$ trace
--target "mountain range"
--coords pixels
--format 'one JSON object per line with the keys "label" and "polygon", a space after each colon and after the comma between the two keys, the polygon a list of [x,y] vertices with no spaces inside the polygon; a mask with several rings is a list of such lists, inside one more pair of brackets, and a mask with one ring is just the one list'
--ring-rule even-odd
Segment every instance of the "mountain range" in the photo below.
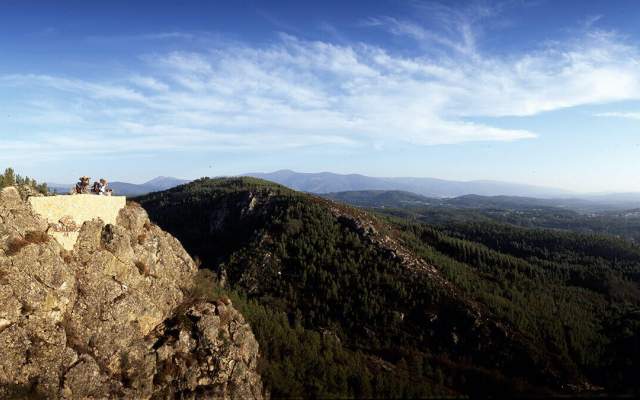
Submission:
{"label": "mountain range", "polygon": [[[116,194],[134,197],[154,192],[166,190],[190,182],[186,180],[170,177],[160,176],[141,184],[137,184],[117,181],[109,182],[109,186]],[[51,190],[60,193],[67,193],[75,184],[60,184],[52,183],[48,185]]]}
{"label": "mountain range", "polygon": [[[576,232],[586,234],[604,234],[623,238],[634,243],[640,243],[640,210],[637,203],[600,203],[594,200],[578,199],[544,199],[510,196],[488,196],[468,195],[451,198],[431,198],[408,192],[396,191],[374,191],[352,191],[321,194],[324,198],[359,207],[364,207],[377,212],[440,226],[446,226],[457,223],[506,224],[529,228],[533,227]],[[636,207],[623,207],[634,204]]]}
{"label": "mountain range", "polygon": [[339,192],[323,193],[319,194],[326,198],[358,206],[379,208],[419,206],[431,206],[470,209],[519,209],[554,208],[571,210],[581,213],[599,213],[609,211],[615,211],[635,209],[640,207],[640,199],[632,194],[625,196],[621,195],[601,196],[585,196],[581,198],[572,197],[568,198],[537,198],[531,197],[498,195],[494,196],[486,196],[471,194],[448,198],[429,197],[410,192],[395,190],[354,190]]}
{"label": "mountain range", "polygon": [[467,181],[455,181],[432,178],[400,177],[373,177],[357,174],[349,174],[345,175],[327,172],[313,173],[301,173],[289,170],[281,170],[271,173],[250,173],[246,175],[279,183],[295,190],[313,193],[325,193],[358,190],[397,190],[406,191],[430,197],[454,197],[471,194],[491,196],[496,195],[522,196],[546,198],[572,196],[571,192],[560,189],[521,184],[487,180]]}
{"label": "mountain range", "polygon": [[[640,193],[576,193],[561,189],[514,183],[487,180],[465,181],[455,181],[432,178],[400,177],[373,177],[357,174],[338,174],[329,172],[311,173],[302,173],[289,170],[280,170],[269,173],[248,173],[243,175],[275,182],[292,189],[309,193],[323,194],[352,191],[396,191],[407,192],[426,197],[432,202],[437,199],[452,198],[469,195],[514,197],[517,203],[523,202],[590,210],[595,207],[605,208],[628,209],[640,207]],[[137,184],[119,181],[110,182],[110,187],[118,194],[133,197],[169,189],[190,182],[189,180],[160,176],[145,183]],[[49,183],[49,188],[59,193],[67,193],[74,184],[61,184]]]}

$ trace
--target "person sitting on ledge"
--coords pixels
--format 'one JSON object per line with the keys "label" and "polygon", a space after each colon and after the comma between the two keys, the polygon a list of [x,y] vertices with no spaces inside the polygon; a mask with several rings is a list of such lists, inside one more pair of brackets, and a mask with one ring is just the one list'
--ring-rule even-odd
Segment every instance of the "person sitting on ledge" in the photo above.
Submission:
{"label": "person sitting on ledge", "polygon": [[95,181],[92,186],[91,193],[96,194],[100,194],[101,186],[100,182],[96,181]]}
{"label": "person sitting on ledge", "polygon": [[103,179],[100,179],[99,193],[100,195],[111,196],[112,194],[112,190],[107,188],[108,182],[106,179],[102,178]]}
{"label": "person sitting on ledge", "polygon": [[74,189],[72,189],[72,193],[75,194],[85,194],[89,193],[90,177],[86,176],[82,176],[84,177],[79,178],[79,182],[76,184]]}

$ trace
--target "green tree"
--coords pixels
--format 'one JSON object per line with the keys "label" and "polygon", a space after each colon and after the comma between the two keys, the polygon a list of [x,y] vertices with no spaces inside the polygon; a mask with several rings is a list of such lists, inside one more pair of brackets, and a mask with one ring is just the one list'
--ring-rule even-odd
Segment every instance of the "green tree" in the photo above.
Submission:
{"label": "green tree", "polygon": [[12,186],[16,184],[16,176],[14,170],[11,168],[7,168],[4,173],[3,180],[3,186]]}
{"label": "green tree", "polygon": [[46,183],[38,184],[36,180],[31,178],[27,176],[23,177],[15,172],[10,166],[9,168],[6,168],[4,174],[0,174],[0,188],[11,186],[27,186],[40,193],[45,194],[49,193],[48,187]]}

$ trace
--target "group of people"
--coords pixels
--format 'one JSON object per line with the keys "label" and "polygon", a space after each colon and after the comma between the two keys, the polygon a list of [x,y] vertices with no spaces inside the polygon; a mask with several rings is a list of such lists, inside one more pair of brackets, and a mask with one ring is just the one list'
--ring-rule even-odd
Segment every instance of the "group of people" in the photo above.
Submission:
{"label": "group of people", "polygon": [[84,176],[79,179],[79,181],[72,190],[72,194],[87,194],[91,193],[99,195],[111,196],[113,192],[108,186],[107,180],[103,178],[98,181],[96,181],[90,186],[91,177]]}

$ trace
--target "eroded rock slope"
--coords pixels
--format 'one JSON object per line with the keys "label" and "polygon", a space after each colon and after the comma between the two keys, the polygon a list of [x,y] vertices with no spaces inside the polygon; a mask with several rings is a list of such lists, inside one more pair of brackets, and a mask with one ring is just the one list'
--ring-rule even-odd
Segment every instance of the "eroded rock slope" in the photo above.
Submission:
{"label": "eroded rock slope", "polygon": [[115,225],[105,225],[99,220],[85,223],[73,251],[64,251],[60,245],[46,234],[48,223],[34,214],[13,187],[0,192],[0,349],[0,397],[97,398],[115,397],[130,398],[262,398],[262,383],[257,371],[258,345],[247,323],[232,305],[220,301],[215,304],[189,298],[188,293],[197,269],[193,261],[176,239],[149,222],[146,212],[134,204],[122,210]]}

